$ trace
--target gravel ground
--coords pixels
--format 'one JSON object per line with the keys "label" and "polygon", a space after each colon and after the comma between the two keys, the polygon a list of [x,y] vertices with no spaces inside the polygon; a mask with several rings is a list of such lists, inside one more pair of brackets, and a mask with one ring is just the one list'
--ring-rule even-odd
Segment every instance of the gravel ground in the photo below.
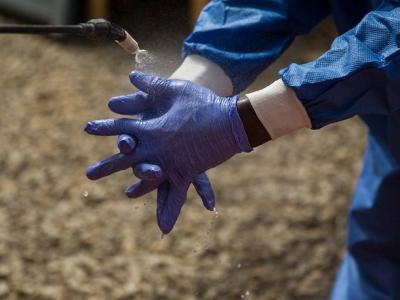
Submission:
{"label": "gravel ground", "polygon": [[[346,211],[359,170],[365,141],[365,130],[360,121],[352,119],[314,132],[303,130],[258,148],[253,153],[239,156],[209,172],[217,195],[219,216],[203,210],[201,202],[192,190],[174,231],[162,239],[155,220],[155,193],[134,201],[126,198],[121,191],[135,179],[128,171],[97,182],[89,182],[85,176],[85,166],[115,151],[114,139],[87,136],[82,129],[87,120],[114,116],[107,109],[106,102],[109,97],[131,91],[127,76],[134,62],[114,45],[81,45],[74,41],[62,43],[39,37],[2,36],[0,40],[0,89],[1,93],[0,132],[0,299],[210,299],[326,299],[344,250]],[[330,25],[326,24],[310,36],[299,40],[253,87],[265,85],[276,77],[276,70],[291,61],[305,62],[328,47],[333,34]],[[171,46],[147,45],[156,55],[152,71],[167,75],[177,63],[178,41]]]}

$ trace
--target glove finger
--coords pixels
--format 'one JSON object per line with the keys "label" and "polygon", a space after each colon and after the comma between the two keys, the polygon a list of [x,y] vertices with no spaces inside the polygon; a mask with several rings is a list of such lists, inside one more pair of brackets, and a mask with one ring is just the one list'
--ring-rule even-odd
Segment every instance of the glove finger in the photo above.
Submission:
{"label": "glove finger", "polygon": [[136,71],[132,71],[129,76],[131,83],[135,86],[140,90],[150,95],[157,95],[167,87],[170,81],[161,77],[150,75],[140,72]]}
{"label": "glove finger", "polygon": [[202,173],[196,177],[193,182],[193,184],[197,192],[201,198],[203,203],[204,207],[212,212],[215,208],[215,195],[213,191],[212,186],[206,173]]}
{"label": "glove finger", "polygon": [[142,113],[150,108],[152,103],[146,93],[141,92],[143,91],[139,91],[129,95],[120,96],[111,98],[108,103],[109,109],[115,113],[125,115],[136,115]]}
{"label": "glove finger", "polygon": [[123,135],[119,135],[117,139],[117,146],[121,153],[128,154],[132,152],[135,149],[136,145],[136,140],[130,136],[125,134],[121,134]]}
{"label": "glove finger", "polygon": [[86,124],[85,131],[90,134],[94,135],[105,136],[109,136],[125,134],[129,133],[136,136],[142,121],[138,120],[125,118],[119,119],[113,119],[97,120],[91,121]]}
{"label": "glove finger", "polygon": [[164,172],[162,170],[158,165],[155,165],[147,163],[141,163],[134,166],[133,170],[135,175],[139,178],[144,180],[148,180],[152,181],[161,179],[163,181],[165,178]]}
{"label": "glove finger", "polygon": [[184,204],[186,200],[189,183],[184,183],[177,186],[166,181],[159,186],[157,197],[157,218],[159,227],[164,234],[168,234],[174,226],[180,213],[181,209]]}
{"label": "glove finger", "polygon": [[127,155],[119,153],[111,156],[96,163],[92,165],[87,168],[86,173],[87,177],[92,180],[96,180],[107,176],[119,171],[125,170],[134,165],[138,163],[138,161],[142,160],[142,157],[141,157],[135,153],[135,155],[131,154]]}
{"label": "glove finger", "polygon": [[130,198],[137,198],[149,193],[158,188],[162,181],[160,178],[159,180],[155,180],[151,181],[147,180],[139,180],[125,190],[125,194]]}

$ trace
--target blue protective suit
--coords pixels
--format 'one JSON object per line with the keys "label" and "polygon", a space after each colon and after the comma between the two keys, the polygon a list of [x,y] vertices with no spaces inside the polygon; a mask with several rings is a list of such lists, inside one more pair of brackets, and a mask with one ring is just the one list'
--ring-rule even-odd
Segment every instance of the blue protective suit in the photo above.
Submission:
{"label": "blue protective suit", "polygon": [[235,92],[242,91],[272,62],[285,50],[297,35],[306,33],[329,14],[333,16],[340,34],[335,40],[330,50],[314,61],[301,65],[293,64],[279,72],[286,85],[292,87],[308,112],[314,129],[357,115],[369,126],[369,136],[362,173],[359,180],[349,214],[348,231],[348,250],[337,277],[331,298],[335,300],[367,300],[400,299],[400,0],[373,1],[369,0],[214,0],[204,9],[192,34],[186,39],[183,49],[184,55],[199,54],[219,64],[233,81]]}

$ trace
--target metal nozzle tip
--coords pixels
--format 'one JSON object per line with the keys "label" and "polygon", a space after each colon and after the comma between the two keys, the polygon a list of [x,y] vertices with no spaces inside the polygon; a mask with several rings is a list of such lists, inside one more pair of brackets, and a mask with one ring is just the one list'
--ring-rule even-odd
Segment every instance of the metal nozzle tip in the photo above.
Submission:
{"label": "metal nozzle tip", "polygon": [[126,37],[123,41],[116,41],[124,50],[131,54],[134,54],[138,52],[139,50],[139,46],[137,42],[133,39],[129,33],[125,31]]}

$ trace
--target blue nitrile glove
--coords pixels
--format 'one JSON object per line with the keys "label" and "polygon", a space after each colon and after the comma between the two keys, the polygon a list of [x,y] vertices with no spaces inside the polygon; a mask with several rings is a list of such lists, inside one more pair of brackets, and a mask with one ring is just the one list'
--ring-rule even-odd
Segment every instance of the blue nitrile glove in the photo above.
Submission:
{"label": "blue nitrile glove", "polygon": [[[138,198],[158,188],[158,187],[165,178],[165,176],[162,170],[159,166],[146,163],[142,163],[133,167],[134,174],[140,179],[125,190],[126,195],[131,198]],[[210,181],[205,173],[202,173],[194,179],[193,184],[203,203],[206,209],[213,211],[215,207],[215,198]],[[134,151],[136,145],[136,141],[128,135],[125,134],[118,136],[117,145],[121,153],[128,154]]]}
{"label": "blue nitrile glove", "polygon": [[136,141],[131,137],[128,135],[124,134],[117,137],[117,146],[121,153],[128,154],[132,152],[135,149],[136,145]]}
{"label": "blue nitrile glove", "polygon": [[162,232],[167,233],[171,231],[175,223],[186,198],[188,187],[197,175],[223,162],[236,154],[244,151],[248,152],[252,150],[237,110],[237,104],[238,96],[230,97],[222,97],[218,96],[208,89],[188,81],[174,80],[169,80],[133,71],[130,75],[131,82],[148,96],[155,105],[162,107],[162,112],[160,116],[152,119],[115,119],[91,121],[86,126],[85,130],[90,134],[105,136],[127,134],[136,138],[138,142],[137,149],[131,154],[116,154],[88,168],[87,175],[90,179],[98,179],[137,164],[145,162],[160,166],[164,174],[164,181],[158,186],[157,205],[157,213],[158,223]]}

